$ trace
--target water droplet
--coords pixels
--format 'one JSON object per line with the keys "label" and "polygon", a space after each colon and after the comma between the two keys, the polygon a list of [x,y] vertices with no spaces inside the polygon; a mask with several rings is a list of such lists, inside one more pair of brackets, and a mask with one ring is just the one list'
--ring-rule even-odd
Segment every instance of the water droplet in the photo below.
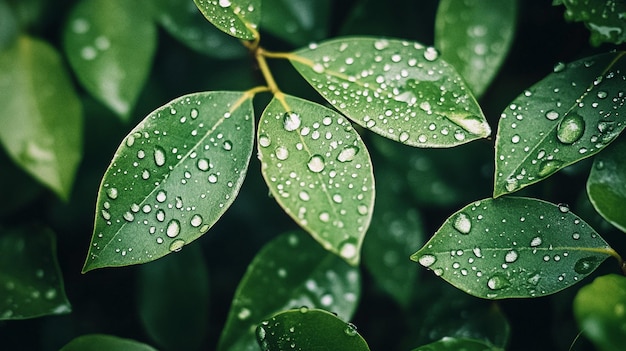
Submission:
{"label": "water droplet", "polygon": [[163,209],[159,209],[156,213],[156,218],[159,222],[163,222],[165,218],[165,213]]}
{"label": "water droplet", "polygon": [[555,120],[559,118],[559,113],[553,110],[550,110],[546,112],[545,117],[549,120]]}
{"label": "water droplet", "polygon": [[490,278],[487,283],[487,286],[492,290],[500,290],[509,286],[511,284],[510,283],[507,278],[503,275],[499,274],[496,274]]}
{"label": "water droplet", "polygon": [[530,245],[532,247],[536,247],[542,244],[542,240],[541,237],[535,237],[531,240]]}
{"label": "water droplet", "polygon": [[558,160],[545,160],[540,164],[540,168],[538,172],[538,176],[541,177],[546,177],[550,175],[559,170],[563,162]]}
{"label": "water droplet", "polygon": [[341,246],[340,250],[340,254],[343,258],[347,259],[351,259],[355,257],[358,253],[357,247],[354,243],[350,241],[345,241]]}
{"label": "water droplet", "polygon": [[600,91],[597,92],[597,97],[601,99],[605,99],[608,95],[609,94],[605,91],[600,90]]}
{"label": "water droplet", "polygon": [[562,62],[558,62],[554,65],[553,70],[553,72],[558,73],[558,72],[562,72],[566,67],[566,64]]}
{"label": "water droplet", "polygon": [[574,266],[574,270],[579,274],[588,274],[593,271],[596,267],[596,263],[600,260],[596,257],[591,256],[589,257],[582,258],[577,261]]}
{"label": "water droplet", "polygon": [[581,239],[580,238],[580,234],[576,232],[572,234],[572,238],[575,240]]}
{"label": "water droplet", "polygon": [[128,211],[123,214],[123,217],[126,221],[131,222],[134,220],[134,215],[129,211]]}
{"label": "water droplet", "polygon": [[404,142],[408,140],[410,136],[409,133],[405,132],[401,132],[399,136],[399,141]]}
{"label": "water droplet", "polygon": [[559,141],[565,144],[571,144],[575,142],[581,138],[584,133],[585,126],[585,122],[583,118],[579,114],[573,113],[566,116],[559,124],[557,128],[557,137]]}
{"label": "water droplet", "polygon": [[202,171],[206,171],[210,168],[210,164],[208,159],[204,158],[201,158],[197,160],[197,168]]}
{"label": "water droplet", "polygon": [[231,1],[229,0],[219,0],[219,6],[225,8],[232,6],[231,5]]}
{"label": "water droplet", "polygon": [[114,200],[118,197],[118,192],[117,188],[111,187],[113,188],[108,188],[106,191],[107,196],[111,199]]}
{"label": "water droplet", "polygon": [[468,215],[464,213],[461,212],[455,217],[453,227],[462,234],[467,234],[470,232],[472,224],[470,219]]}
{"label": "water droplet", "polygon": [[298,196],[303,201],[309,201],[310,199],[310,195],[305,191],[301,191]]}
{"label": "water droplet", "polygon": [[301,306],[299,309],[300,313],[307,313],[309,309],[307,306]]}
{"label": "water droplet", "polygon": [[157,146],[154,150],[154,160],[156,165],[160,167],[164,165],[165,163],[165,150],[162,148]]}
{"label": "water droplet", "polygon": [[173,252],[177,252],[180,251],[185,244],[185,241],[181,239],[177,239],[173,241],[172,242],[169,247],[169,250]]}
{"label": "water droplet", "polygon": [[263,134],[261,136],[260,134],[258,141],[259,139],[259,145],[263,147],[267,147],[271,144],[271,140],[267,135]]}
{"label": "water droplet", "polygon": [[512,192],[516,190],[519,186],[519,182],[516,178],[512,177],[513,178],[508,178],[506,181],[505,188],[508,192]]}
{"label": "water droplet", "polygon": [[287,148],[283,146],[280,146],[276,148],[275,153],[277,159],[282,160],[286,160],[288,157],[289,156],[289,152]]}
{"label": "water droplet", "polygon": [[516,134],[515,136],[514,134],[511,140],[511,142],[515,144],[519,143],[520,139],[520,136]]}
{"label": "water droplet", "polygon": [[357,335],[357,328],[354,324],[350,323],[347,323],[345,330],[344,328],[344,333],[349,336],[353,336]]}
{"label": "water droplet", "polygon": [[163,203],[167,198],[167,193],[163,190],[159,190],[156,196],[156,200],[161,203]]}
{"label": "water droplet", "polygon": [[335,194],[332,196],[332,200],[336,203],[341,203],[343,200],[342,196],[339,194]]}
{"label": "water droplet", "polygon": [[366,215],[369,211],[369,210],[368,206],[364,204],[361,204],[357,206],[357,212],[361,215]]}
{"label": "water droplet", "polygon": [[293,131],[299,128],[301,124],[301,119],[299,115],[299,114],[292,112],[286,112],[283,117],[283,126],[285,130],[289,131]]}
{"label": "water droplet", "polygon": [[431,266],[436,262],[436,258],[434,255],[426,254],[419,257],[418,261],[422,266],[427,267],[427,268]]}
{"label": "water droplet", "polygon": [[427,47],[424,52],[424,58],[428,61],[434,61],[438,58],[439,54],[437,50],[433,47]]}
{"label": "water droplet", "polygon": [[211,174],[208,176],[208,180],[209,182],[214,184],[215,183],[218,181],[218,176],[215,174]]}
{"label": "water droplet", "polygon": [[319,155],[312,155],[307,164],[309,170],[315,173],[318,173],[322,171],[325,167],[325,162],[323,157]]}
{"label": "water droplet", "polygon": [[181,227],[180,228],[180,223],[177,219],[172,219],[168,224],[166,229],[166,233],[168,237],[173,238],[179,235]]}
{"label": "water droplet", "polygon": [[191,226],[195,227],[199,227],[203,222],[203,218],[198,214],[196,214],[191,218],[190,222]]}
{"label": "water droplet", "polygon": [[257,337],[259,340],[264,341],[266,337],[266,333],[267,333],[265,329],[264,329],[262,325],[259,325],[259,326],[256,331]]}
{"label": "water droplet", "polygon": [[323,212],[319,214],[319,219],[323,222],[328,222],[330,218],[330,216],[328,212]]}
{"label": "water droplet", "polygon": [[570,210],[568,205],[564,203],[559,203],[557,206],[560,212],[565,213],[569,212],[569,210]]}
{"label": "water droplet", "polygon": [[227,140],[223,142],[223,149],[227,151],[228,151],[232,150],[232,146],[233,146],[232,142],[228,140]]}
{"label": "water droplet", "polygon": [[337,157],[337,160],[341,162],[348,162],[353,160],[358,153],[359,152],[359,148],[355,146],[348,146],[341,150],[341,151]]}
{"label": "water droplet", "polygon": [[510,251],[505,254],[505,262],[509,263],[513,263],[514,262],[518,259],[518,255],[517,251],[513,250]]}

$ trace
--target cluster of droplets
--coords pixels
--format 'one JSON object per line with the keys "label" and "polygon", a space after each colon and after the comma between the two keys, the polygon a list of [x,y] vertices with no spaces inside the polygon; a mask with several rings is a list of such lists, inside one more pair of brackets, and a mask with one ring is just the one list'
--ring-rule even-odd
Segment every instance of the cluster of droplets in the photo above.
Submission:
{"label": "cluster of droplets", "polygon": [[[247,37],[246,33],[247,29],[238,22],[238,19],[254,18],[254,12],[258,12],[253,4],[249,4],[245,6],[239,6],[238,2],[231,0],[198,0],[197,2],[198,6],[203,13],[208,14],[212,21],[216,21],[219,26],[220,27],[226,30],[232,35],[240,38]],[[256,29],[256,23],[253,21],[245,20],[246,24]],[[228,10],[225,14],[224,10]]]}

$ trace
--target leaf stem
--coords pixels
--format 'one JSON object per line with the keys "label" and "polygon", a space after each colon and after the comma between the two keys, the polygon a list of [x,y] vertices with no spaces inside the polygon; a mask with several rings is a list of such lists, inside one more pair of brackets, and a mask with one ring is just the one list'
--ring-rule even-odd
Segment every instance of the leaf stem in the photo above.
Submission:
{"label": "leaf stem", "polygon": [[279,93],[280,91],[269,68],[265,59],[264,52],[263,48],[258,47],[255,52],[255,58],[263,75],[263,76],[267,83],[269,90],[274,94]]}

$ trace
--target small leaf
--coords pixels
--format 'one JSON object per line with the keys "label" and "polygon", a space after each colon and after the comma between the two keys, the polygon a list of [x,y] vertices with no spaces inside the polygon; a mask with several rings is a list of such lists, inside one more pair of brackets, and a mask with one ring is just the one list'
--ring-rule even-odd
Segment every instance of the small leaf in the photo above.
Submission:
{"label": "small leaf", "polygon": [[436,342],[425,345],[412,350],[413,351],[455,351],[459,350],[468,351],[503,351],[503,349],[492,346],[482,341],[462,338],[445,337],[440,340]]}
{"label": "small leaf", "polygon": [[427,48],[418,43],[394,40],[367,38],[343,38],[312,45],[287,56],[302,76],[331,104],[355,122],[364,127],[387,138],[409,145],[424,147],[448,147],[465,143],[475,139],[489,136],[491,131],[477,103],[454,68],[440,58],[438,52],[432,47]]}
{"label": "small leaf", "polygon": [[206,19],[223,32],[240,39],[249,40],[258,39],[258,34],[256,29],[261,19],[261,0],[194,0],[195,4]]}
{"label": "small leaf", "polygon": [[371,219],[374,199],[374,182],[370,157],[365,145],[347,119],[332,110],[309,101],[290,96],[281,95],[282,99],[274,98],[263,112],[258,131],[259,157],[262,163],[262,173],[275,199],[290,216],[328,250],[339,255],[354,266],[359,262],[361,245]]}
{"label": "small leaf", "polygon": [[4,110],[0,117],[0,140],[10,157],[23,169],[44,185],[55,192],[61,198],[67,200],[70,195],[76,172],[82,156],[82,107],[60,56],[49,44],[26,36],[20,36],[12,47],[0,53],[0,104]]}
{"label": "small leaf", "polygon": [[108,335],[94,334],[90,334],[77,337],[60,349],[60,351],[108,351],[113,350],[136,351],[155,351],[157,350],[147,345],[130,339],[126,339]]}
{"label": "small leaf", "polygon": [[156,49],[157,37],[156,27],[141,1],[111,0],[88,0],[77,3],[71,12],[65,27],[63,44],[70,63],[82,85],[95,97],[103,103],[125,121],[130,120],[130,114],[149,74],[153,57]]}
{"label": "small leaf", "polygon": [[613,274],[604,276],[598,277],[590,284],[581,288],[574,300],[574,313],[581,331],[588,338],[597,346],[599,350],[608,351],[621,351],[626,343],[626,335],[624,331],[626,328],[626,277]]}
{"label": "small leaf", "polygon": [[626,2],[610,0],[606,1],[598,1],[583,0],[579,1],[560,1],[557,3],[553,3],[553,5],[563,4],[566,9],[564,16],[567,21],[584,22],[585,26],[591,31],[590,41],[593,46],[599,46],[604,42],[616,44],[620,44],[626,41],[626,21],[624,21],[626,14]]}
{"label": "small leaf", "polygon": [[236,291],[218,346],[218,350],[257,351],[258,346],[255,340],[254,329],[263,319],[283,310],[305,306],[330,310],[338,314],[341,318],[350,319],[355,311],[360,295],[360,277],[358,269],[347,264],[337,256],[324,250],[309,236],[301,231],[282,235],[267,244],[257,255],[249,266]]}
{"label": "small leaf", "polygon": [[202,92],[180,97],[152,112],[136,128],[131,131],[119,147],[103,178],[97,200],[95,227],[88,255],[83,272],[101,267],[132,265],[151,261],[180,249],[206,232],[221,216],[232,203],[238,193],[246,173],[252,150],[254,122],[251,96],[241,92]]}
{"label": "small leaf", "polygon": [[517,0],[466,1],[446,0],[440,2],[436,16],[435,33],[435,46],[441,50],[442,58],[455,67],[464,78],[468,85],[476,96],[481,96],[489,85],[506,57],[514,37],[517,17]]}
{"label": "small leaf", "polygon": [[257,340],[263,351],[278,350],[336,350],[369,351],[368,345],[358,332],[356,326],[351,323],[346,323],[333,314],[324,310],[303,308],[294,310],[284,311],[261,323],[256,329]]}
{"label": "small leaf", "polygon": [[261,25],[263,29],[295,45],[303,45],[326,38],[328,34],[330,14],[330,0],[263,0],[263,7],[272,11],[264,11],[261,20]]}
{"label": "small leaf", "polygon": [[487,199],[470,204],[451,216],[434,235],[411,259],[432,270],[439,276],[456,287],[474,296],[491,299],[545,296],[567,288],[593,272],[604,260],[615,253],[597,233],[564,205],[554,205],[537,199],[510,197],[495,199]]}
{"label": "small leaf", "polygon": [[67,314],[72,310],[65,294],[61,272],[57,261],[55,236],[50,230],[44,229],[23,228],[18,230],[6,231],[0,235],[0,320],[33,318],[45,315]]}
{"label": "small leaf", "polygon": [[624,82],[626,78],[626,52],[618,52],[589,57],[569,64],[559,63],[554,66],[554,72],[549,75],[514,100],[501,114],[496,141],[494,197],[513,192],[542,180],[561,169],[598,152],[615,139],[622,131],[626,125],[622,112],[626,101]]}
{"label": "small leaf", "polygon": [[626,189],[623,184],[626,184],[626,141],[622,140],[618,140],[601,153],[596,156],[587,183],[587,192],[590,200],[597,212],[608,221],[616,227],[625,232],[626,232],[626,213],[623,209],[623,204],[626,203]]}

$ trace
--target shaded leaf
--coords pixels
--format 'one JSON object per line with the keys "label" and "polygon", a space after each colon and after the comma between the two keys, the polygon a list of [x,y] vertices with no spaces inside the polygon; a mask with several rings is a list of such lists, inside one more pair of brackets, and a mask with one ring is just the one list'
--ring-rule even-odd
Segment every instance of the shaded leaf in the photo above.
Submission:
{"label": "shaded leaf", "polygon": [[2,0],[0,3],[0,51],[5,49],[11,46],[18,36],[18,24],[17,19],[13,12],[11,8],[6,2],[7,1]]}
{"label": "shaded leaf", "polygon": [[63,38],[64,49],[70,63],[80,82],[90,93],[114,112],[124,121],[129,120],[131,112],[149,74],[157,42],[157,33],[155,24],[141,1],[111,0],[86,0],[76,4],[70,14],[64,29]]}
{"label": "shaded leaf", "polygon": [[60,349],[60,351],[109,351],[113,350],[136,351],[155,351],[157,350],[147,345],[130,339],[126,339],[108,335],[94,334],[90,334],[77,337]]}
{"label": "shaded leaf", "polygon": [[562,290],[574,284],[591,273],[608,257],[617,254],[596,232],[564,205],[554,205],[537,199],[510,197],[478,201],[465,207],[451,216],[434,235],[411,259],[432,270],[439,276],[461,290],[478,297],[493,299],[545,296]]}
{"label": "shaded leaf", "polygon": [[438,52],[432,47],[427,48],[418,43],[395,40],[353,37],[336,39],[312,45],[287,56],[297,70],[327,101],[355,122],[368,129],[385,137],[408,145],[426,147],[450,147],[488,136],[491,131],[477,103],[454,68],[440,58]]}
{"label": "shaded leaf", "polygon": [[23,319],[49,315],[65,314],[71,312],[71,306],[65,294],[62,278],[56,255],[56,240],[54,235],[50,230],[35,228],[21,228],[23,229],[8,231],[4,230],[0,235],[0,319]]}
{"label": "shaded leaf", "polygon": [[282,235],[267,244],[256,256],[250,264],[235,293],[228,317],[219,342],[218,350],[256,351],[259,347],[255,340],[254,329],[263,319],[282,310],[307,306],[313,308],[323,308],[337,313],[341,318],[350,319],[355,311],[360,295],[360,277],[358,269],[349,265],[335,255],[326,251],[307,235],[301,231]]}
{"label": "shaded leaf", "polygon": [[445,337],[440,340],[430,344],[422,346],[412,350],[413,351],[455,351],[459,350],[470,351],[503,351],[503,349],[492,346],[482,341],[470,339],[447,337]]}
{"label": "shaded leaf", "polygon": [[502,112],[496,139],[496,146],[494,196],[510,193],[540,181],[563,168],[598,152],[615,139],[625,127],[623,111],[626,100],[624,85],[626,78],[626,52],[615,52],[582,59],[569,64],[559,63],[555,65],[553,72],[519,96]]}
{"label": "shaded leaf", "polygon": [[249,40],[257,39],[258,34],[256,29],[261,19],[261,0],[194,0],[194,2],[206,19],[223,32],[240,39]]}
{"label": "shaded leaf", "polygon": [[254,122],[251,95],[240,92],[202,92],[180,97],[152,112],[127,135],[119,147],[102,180],[97,200],[95,227],[88,255],[83,272],[100,267],[129,265],[147,262],[179,250],[186,244],[201,236],[215,223],[233,202],[242,184],[252,152]]}
{"label": "shaded leaf", "polygon": [[505,58],[513,41],[517,18],[517,0],[492,0],[488,1],[480,0],[468,1],[447,0],[440,1],[436,17],[435,32],[435,46],[442,52],[442,58],[456,68],[476,96],[481,96],[494,78]]}
{"label": "shaded leaf", "polygon": [[333,314],[324,310],[303,308],[294,310],[284,311],[261,323],[256,329],[257,340],[263,351],[296,349],[301,350],[332,350],[369,351],[368,345],[358,332],[356,326],[351,323],[346,323]]}
{"label": "shaded leaf", "polygon": [[626,41],[626,21],[623,20],[626,16],[626,2],[613,0],[599,1],[581,0],[579,1],[561,1],[558,3],[553,3],[553,5],[563,4],[566,9],[564,16],[567,21],[583,22],[591,32],[590,41],[592,45],[598,46],[605,42],[616,44],[620,44]]}
{"label": "shaded leaf", "polygon": [[305,45],[309,43],[323,39],[327,36],[329,27],[330,11],[330,0],[263,0],[263,7],[272,11],[264,11],[261,20],[261,25],[263,29],[295,45]]}
{"label": "shaded leaf", "polygon": [[259,157],[262,163],[262,173],[275,199],[290,216],[328,250],[337,254],[353,265],[358,264],[362,242],[371,220],[374,198],[374,182],[370,157],[365,145],[348,120],[334,111],[312,102],[291,96],[280,95],[280,99],[275,97],[266,108],[261,117],[258,131]]}
{"label": "shaded leaf", "polygon": [[23,169],[44,185],[55,192],[61,198],[67,200],[70,195],[76,173],[82,154],[82,108],[60,56],[49,44],[26,36],[21,36],[15,41],[13,46],[0,54],[0,104],[3,108],[3,112],[0,116],[0,140],[10,157]]}

